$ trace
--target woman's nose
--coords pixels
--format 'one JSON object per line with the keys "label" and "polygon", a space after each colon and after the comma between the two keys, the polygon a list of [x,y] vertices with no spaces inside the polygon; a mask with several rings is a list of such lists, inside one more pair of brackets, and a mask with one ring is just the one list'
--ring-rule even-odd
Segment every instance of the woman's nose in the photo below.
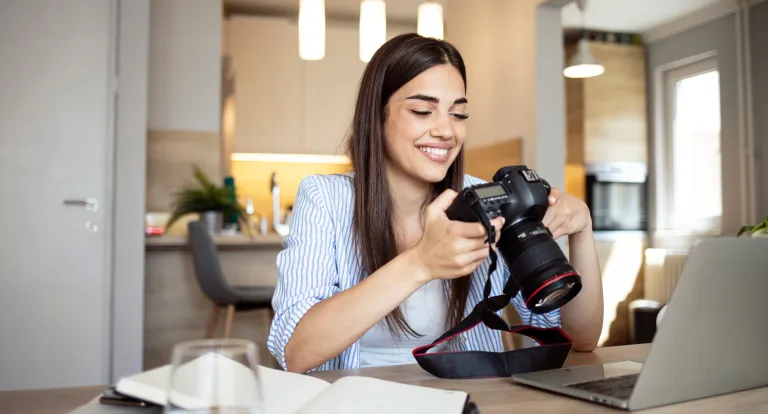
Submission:
{"label": "woman's nose", "polygon": [[437,118],[436,123],[432,129],[432,136],[439,137],[445,139],[452,139],[454,136],[454,131],[452,123],[450,121],[449,116],[441,116]]}

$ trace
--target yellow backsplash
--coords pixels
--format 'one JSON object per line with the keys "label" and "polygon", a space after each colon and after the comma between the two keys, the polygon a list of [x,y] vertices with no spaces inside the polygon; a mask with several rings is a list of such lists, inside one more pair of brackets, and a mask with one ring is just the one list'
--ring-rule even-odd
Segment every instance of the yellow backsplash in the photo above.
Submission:
{"label": "yellow backsplash", "polygon": [[272,208],[272,199],[270,189],[270,181],[272,173],[276,172],[278,176],[280,189],[280,203],[281,207],[293,204],[300,181],[308,175],[321,174],[346,173],[350,168],[349,164],[296,163],[286,162],[240,161],[233,160],[231,166],[239,201],[244,205],[249,197],[253,201],[255,213],[263,217],[267,216],[271,224]]}

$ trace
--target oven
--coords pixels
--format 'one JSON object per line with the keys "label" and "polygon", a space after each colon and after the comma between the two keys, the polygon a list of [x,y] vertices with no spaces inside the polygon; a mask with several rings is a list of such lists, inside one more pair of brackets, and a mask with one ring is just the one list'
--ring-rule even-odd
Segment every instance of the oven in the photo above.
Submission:
{"label": "oven", "polygon": [[648,231],[648,198],[647,167],[645,163],[623,162],[609,163],[589,164],[585,165],[586,202],[590,210],[592,218],[594,231]]}

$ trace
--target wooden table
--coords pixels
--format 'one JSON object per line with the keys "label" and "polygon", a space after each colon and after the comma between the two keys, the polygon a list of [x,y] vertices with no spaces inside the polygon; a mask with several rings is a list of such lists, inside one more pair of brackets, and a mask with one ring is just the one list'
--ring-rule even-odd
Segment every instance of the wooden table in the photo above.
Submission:
{"label": "wooden table", "polygon": [[[311,375],[330,381],[349,375],[359,375],[379,378],[403,383],[469,392],[483,414],[505,414],[516,412],[531,414],[538,413],[617,413],[622,411],[571,398],[518,385],[507,379],[448,380],[436,378],[415,365],[317,372]],[[105,386],[6,392],[0,392],[0,412],[7,414],[57,414],[66,413],[95,398]],[[675,413],[768,413],[768,387],[641,411],[654,414]],[[592,353],[571,353],[565,365],[572,366],[627,360],[643,361],[650,345],[643,345],[601,348]]]}

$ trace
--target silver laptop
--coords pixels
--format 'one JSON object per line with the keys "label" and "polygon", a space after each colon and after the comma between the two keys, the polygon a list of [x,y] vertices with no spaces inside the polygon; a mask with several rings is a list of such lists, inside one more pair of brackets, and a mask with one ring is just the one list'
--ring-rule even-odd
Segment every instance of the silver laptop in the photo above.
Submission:
{"label": "silver laptop", "polygon": [[768,237],[758,238],[722,238],[702,239],[693,245],[679,279],[644,362],[628,361],[533,372],[512,376],[515,382],[631,411],[694,400],[768,385],[768,332],[765,328],[768,317]]}

